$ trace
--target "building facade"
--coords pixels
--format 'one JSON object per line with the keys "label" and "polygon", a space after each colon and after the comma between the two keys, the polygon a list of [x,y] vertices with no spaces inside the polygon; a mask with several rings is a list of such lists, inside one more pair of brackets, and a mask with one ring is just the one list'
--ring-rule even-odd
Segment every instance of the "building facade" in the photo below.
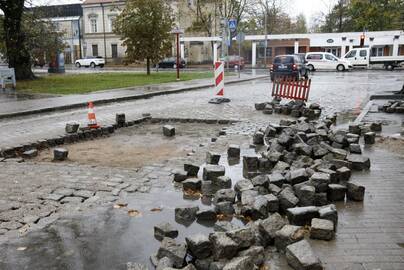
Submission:
{"label": "building facade", "polygon": [[108,63],[120,63],[125,56],[125,49],[122,45],[120,37],[113,32],[113,26],[117,16],[118,16],[125,5],[125,1],[105,0],[87,0],[82,4],[83,12],[83,27],[84,33],[82,43],[83,56],[101,56],[105,58]]}
{"label": "building facade", "polygon": [[[87,0],[81,5],[68,5],[45,7],[50,15],[50,19],[57,24],[59,29],[64,32],[64,40],[66,44],[65,55],[66,63],[70,63],[79,57],[94,56],[104,57],[108,63],[120,63],[125,57],[125,49],[119,36],[113,32],[114,22],[125,6],[125,0]],[[269,65],[275,55],[324,51],[340,57],[353,48],[359,47],[361,36],[364,35],[364,47],[372,47],[372,54],[376,56],[404,55],[404,30],[393,31],[336,33],[283,34],[279,35],[246,35],[243,44],[242,55],[253,67],[265,65],[264,58]],[[217,17],[212,19],[211,30],[211,36],[207,36],[207,33],[191,31],[192,23],[196,17],[196,8],[194,0],[171,0],[169,3],[173,11],[176,26],[186,31],[180,38],[181,57],[191,64],[210,64],[219,59],[222,54],[221,43],[220,23]],[[230,50],[230,54],[239,54],[234,45]],[[212,4],[204,7],[216,10],[216,6]],[[175,46],[173,46],[172,55],[175,55]],[[265,39],[267,39],[266,53],[265,52]],[[173,34],[173,45],[175,40]]]}
{"label": "building facade", "polygon": [[68,5],[44,6],[33,8],[33,12],[37,12],[39,16],[44,18],[44,20],[48,20],[52,22],[58,32],[62,33],[62,38],[65,45],[64,52],[65,61],[67,64],[74,63],[74,61],[82,57],[82,44],[81,44],[83,35],[82,20],[83,10],[80,4],[72,4]]}

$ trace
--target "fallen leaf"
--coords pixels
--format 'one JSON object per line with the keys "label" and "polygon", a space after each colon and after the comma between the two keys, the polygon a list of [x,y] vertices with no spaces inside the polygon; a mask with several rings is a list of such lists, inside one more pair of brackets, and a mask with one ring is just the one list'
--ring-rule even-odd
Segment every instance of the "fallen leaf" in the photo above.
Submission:
{"label": "fallen leaf", "polygon": [[118,209],[122,208],[127,207],[128,204],[126,203],[118,203],[114,205],[113,208]]}
{"label": "fallen leaf", "polygon": [[149,211],[154,212],[161,212],[162,210],[162,208],[153,208]]}
{"label": "fallen leaf", "polygon": [[202,195],[200,191],[190,189],[186,189],[182,192],[184,192],[184,195],[192,197],[202,197]]}
{"label": "fallen leaf", "polygon": [[27,249],[27,247],[18,247],[17,250],[19,251],[23,251]]}
{"label": "fallen leaf", "polygon": [[128,215],[132,217],[141,217],[142,215],[140,211],[134,209],[130,209],[129,211],[128,209]]}

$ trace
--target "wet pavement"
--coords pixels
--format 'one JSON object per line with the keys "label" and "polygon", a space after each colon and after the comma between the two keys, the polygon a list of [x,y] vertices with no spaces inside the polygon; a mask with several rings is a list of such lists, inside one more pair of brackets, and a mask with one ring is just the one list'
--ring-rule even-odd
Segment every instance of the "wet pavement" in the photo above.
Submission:
{"label": "wet pavement", "polygon": [[[215,95],[213,88],[206,88],[189,92],[152,97],[153,98],[111,104],[95,107],[97,118],[101,124],[110,124],[115,122],[115,113],[125,113],[128,119],[134,119],[146,112],[150,113],[154,116],[170,117],[224,119],[236,119],[245,121],[256,122],[271,120],[272,117],[252,110],[255,102],[270,100],[271,83],[268,78],[232,85],[225,86],[225,95],[230,98],[232,102],[220,105],[207,104],[208,100]],[[366,104],[370,95],[377,93],[396,90],[398,85],[402,85],[403,72],[363,71],[354,71],[345,73],[329,72],[315,73],[312,78],[312,87],[309,102],[319,102],[324,108],[325,113],[340,112],[346,113],[343,121],[347,122],[354,119],[360,112],[362,106]],[[64,134],[65,122],[76,121],[86,124],[87,118],[87,109],[82,109],[20,117],[0,120],[0,147],[13,146],[52,137]],[[195,82],[185,82],[191,85]]]}

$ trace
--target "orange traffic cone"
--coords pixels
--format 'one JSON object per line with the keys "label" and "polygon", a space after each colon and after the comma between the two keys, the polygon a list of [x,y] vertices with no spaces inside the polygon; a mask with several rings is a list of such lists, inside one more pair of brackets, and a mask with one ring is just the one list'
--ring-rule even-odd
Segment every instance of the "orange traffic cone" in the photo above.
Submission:
{"label": "orange traffic cone", "polygon": [[95,129],[100,127],[97,123],[97,122],[94,110],[94,106],[92,102],[88,102],[88,127],[92,129]]}

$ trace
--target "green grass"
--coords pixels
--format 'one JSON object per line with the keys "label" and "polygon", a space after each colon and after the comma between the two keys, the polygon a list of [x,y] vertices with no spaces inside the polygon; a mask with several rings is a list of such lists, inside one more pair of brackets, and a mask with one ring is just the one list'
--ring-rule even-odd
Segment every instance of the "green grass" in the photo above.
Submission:
{"label": "green grass", "polygon": [[[96,73],[92,74],[60,75],[52,75],[41,77],[32,81],[17,81],[17,90],[27,93],[50,94],[61,94],[65,95],[72,94],[80,94],[103,90],[139,86],[172,82],[176,81],[176,72],[163,72],[153,73],[148,76],[144,73],[125,73]],[[212,78],[213,81],[213,72],[187,72],[180,74],[181,81],[186,81],[195,79]]]}

